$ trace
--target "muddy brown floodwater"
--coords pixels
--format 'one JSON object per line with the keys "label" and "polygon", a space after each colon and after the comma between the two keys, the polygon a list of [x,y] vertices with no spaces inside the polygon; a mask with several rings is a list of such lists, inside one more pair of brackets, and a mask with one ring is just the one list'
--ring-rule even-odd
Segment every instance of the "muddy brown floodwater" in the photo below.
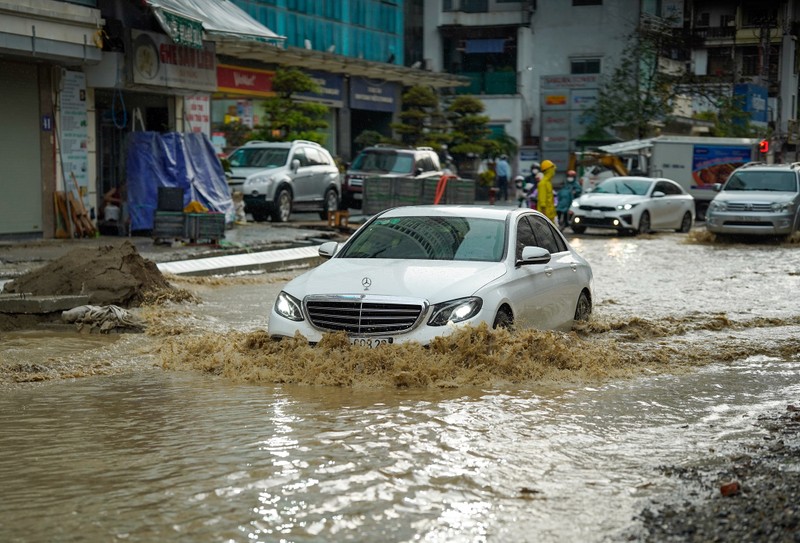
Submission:
{"label": "muddy brown floodwater", "polygon": [[591,320],[571,333],[470,331],[423,349],[407,344],[372,350],[353,348],[335,334],[313,349],[300,340],[272,343],[264,334],[268,309],[284,282],[299,272],[201,279],[168,278],[202,302],[138,308],[137,313],[148,322],[147,333],[97,337],[45,332],[18,332],[0,337],[0,489],[0,536],[5,541],[429,541],[617,541],[641,538],[641,511],[653,504],[681,503],[689,498],[681,480],[668,475],[663,466],[691,466],[710,455],[733,454],[739,441],[766,437],[758,418],[800,398],[800,303],[800,245],[793,243],[714,243],[695,232],[637,237],[581,236],[571,240],[595,271],[595,312]]}

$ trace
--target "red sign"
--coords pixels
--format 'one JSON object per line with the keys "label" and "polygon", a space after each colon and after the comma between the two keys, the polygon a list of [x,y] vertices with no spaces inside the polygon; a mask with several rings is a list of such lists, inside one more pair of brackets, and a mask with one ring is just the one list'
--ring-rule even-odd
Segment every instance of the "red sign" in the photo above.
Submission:
{"label": "red sign", "polygon": [[217,82],[218,92],[252,96],[274,96],[275,94],[272,88],[272,82],[275,72],[227,65],[217,65]]}

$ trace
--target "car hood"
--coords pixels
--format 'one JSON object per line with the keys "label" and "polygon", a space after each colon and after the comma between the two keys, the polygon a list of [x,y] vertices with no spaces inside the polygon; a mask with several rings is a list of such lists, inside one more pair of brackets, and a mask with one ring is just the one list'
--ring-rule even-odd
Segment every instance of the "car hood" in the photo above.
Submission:
{"label": "car hood", "polygon": [[589,205],[597,207],[615,207],[619,205],[638,203],[648,198],[638,195],[611,194],[603,193],[587,193],[579,197],[577,201],[578,201],[580,205]]}
{"label": "car hood", "polygon": [[718,202],[733,203],[745,202],[754,203],[778,203],[789,202],[798,197],[798,192],[759,191],[724,191],[719,193],[715,196],[714,200]]}
{"label": "car hood", "polygon": [[[483,286],[506,274],[506,265],[501,262],[471,262],[371,259],[341,259],[333,258],[290,282],[283,290],[298,298],[309,295],[352,294],[383,295],[422,298],[434,303],[471,295]],[[364,287],[365,279],[369,279],[369,288]]]}

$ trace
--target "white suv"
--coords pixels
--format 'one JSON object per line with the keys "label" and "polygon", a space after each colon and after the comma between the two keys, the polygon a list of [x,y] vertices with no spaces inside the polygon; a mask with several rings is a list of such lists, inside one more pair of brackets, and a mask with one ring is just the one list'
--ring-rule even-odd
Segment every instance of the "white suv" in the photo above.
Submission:
{"label": "white suv", "polygon": [[716,234],[772,235],[789,236],[800,229],[800,163],[779,164],[749,163],[734,170],[724,184],[716,184],[714,188],[719,191],[710,204],[706,213],[706,229]]}
{"label": "white suv", "polygon": [[302,140],[295,140],[290,142],[251,141],[234,151],[229,157],[231,172],[227,179],[231,192],[238,191],[243,193],[246,212],[251,214],[256,221],[264,221],[269,217],[274,222],[287,222],[293,211],[317,211],[322,219],[326,219],[328,212],[337,210],[341,187],[339,170],[329,152],[318,143]]}

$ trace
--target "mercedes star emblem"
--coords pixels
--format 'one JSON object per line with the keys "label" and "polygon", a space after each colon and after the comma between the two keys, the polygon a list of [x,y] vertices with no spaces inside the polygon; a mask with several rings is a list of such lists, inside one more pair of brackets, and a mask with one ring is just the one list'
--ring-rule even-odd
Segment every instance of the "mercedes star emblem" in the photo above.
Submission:
{"label": "mercedes star emblem", "polygon": [[361,282],[361,283],[364,288],[364,290],[368,290],[372,283],[371,279],[367,277],[364,277]]}

